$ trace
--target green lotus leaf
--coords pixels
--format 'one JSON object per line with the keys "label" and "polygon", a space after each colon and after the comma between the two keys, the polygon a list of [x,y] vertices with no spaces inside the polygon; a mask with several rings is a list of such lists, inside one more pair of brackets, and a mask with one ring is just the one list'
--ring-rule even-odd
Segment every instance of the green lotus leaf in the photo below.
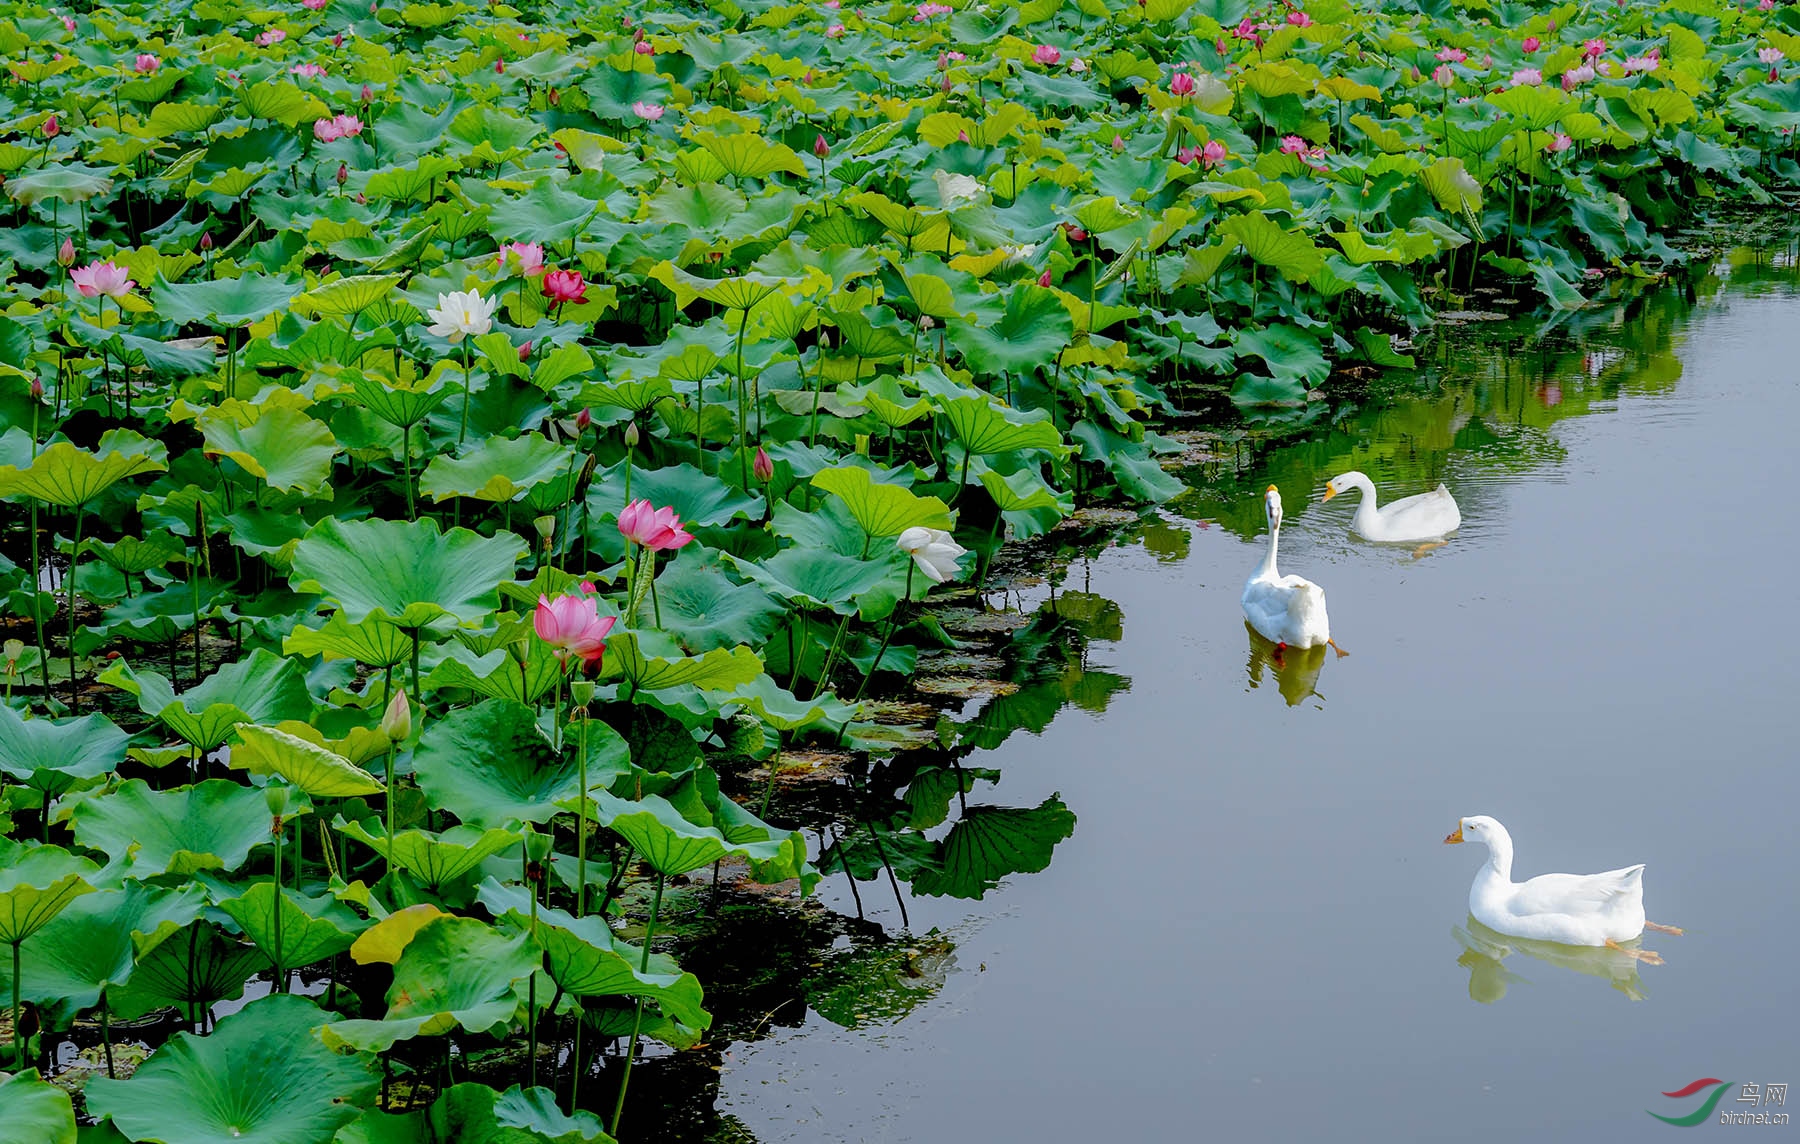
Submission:
{"label": "green lotus leaf", "polygon": [[[356,938],[369,924],[333,896],[307,897],[284,887],[279,889],[268,881],[259,881],[240,896],[220,901],[217,905],[270,960],[290,970],[348,950]],[[275,917],[278,907],[280,912],[279,925]]]}
{"label": "green lotus leaf", "polygon": [[126,1081],[95,1079],[87,1087],[88,1108],[97,1117],[110,1120],[131,1140],[164,1144],[325,1144],[376,1094],[380,1083],[367,1058],[340,1054],[319,1041],[312,1031],[329,1018],[309,999],[285,994],[262,997],[220,1021],[208,1037],[178,1032]]}
{"label": "green lotus leaf", "polygon": [[625,70],[610,66],[600,66],[593,69],[580,85],[581,89],[590,99],[593,113],[603,118],[633,124],[642,122],[633,110],[635,103],[666,104],[672,95],[669,82],[651,71]]}
{"label": "green lotus leaf", "polygon": [[571,451],[533,433],[516,438],[488,437],[452,454],[440,454],[432,458],[419,479],[419,491],[438,502],[459,495],[492,502],[512,501],[531,488],[564,473],[569,468]]}
{"label": "green lotus leaf", "polygon": [[470,146],[483,161],[496,162],[509,153],[528,146],[544,129],[542,125],[531,119],[491,106],[471,106],[463,110],[452,120],[448,133],[449,137]]}
{"label": "green lotus leaf", "polygon": [[330,115],[330,110],[319,99],[300,89],[293,83],[284,81],[268,82],[244,83],[237,89],[239,101],[244,112],[252,118],[276,121],[292,127]]}
{"label": "green lotus leaf", "polygon": [[168,729],[199,750],[210,750],[223,744],[237,723],[273,723],[288,719],[308,720],[314,706],[298,663],[257,647],[247,658],[224,666],[196,686],[177,695],[169,681],[154,671],[134,671],[126,660],[119,659],[99,677],[99,681],[117,686],[136,696],[140,711],[162,722]]}
{"label": "green lotus leaf", "polygon": [[923,868],[915,872],[911,887],[919,893],[977,900],[1010,874],[1039,872],[1048,866],[1057,843],[1073,835],[1076,818],[1055,794],[1035,808],[1025,809],[979,806],[970,807],[944,839],[941,869]]}
{"label": "green lotus leaf", "polygon": [[[841,498],[858,525],[871,538],[895,537],[910,527],[951,528],[948,506],[935,497],[922,497],[898,485],[875,482],[868,470],[857,466],[840,466],[823,470],[812,477],[811,485]],[[1047,426],[1054,436],[1054,426]]]}
{"label": "green lotus leaf", "polygon": [[530,235],[534,241],[545,243],[566,243],[579,237],[588,220],[598,212],[598,205],[551,179],[540,179],[525,195],[503,199],[492,206],[488,220],[488,231],[498,236]]}
{"label": "green lotus leaf", "polygon": [[934,402],[946,425],[968,452],[982,456],[1030,448],[1043,448],[1059,456],[1067,455],[1068,447],[1046,411],[1018,412],[988,397],[935,398]]}
{"label": "green lotus leaf", "polygon": [[0,464],[0,497],[24,496],[68,508],[81,508],[122,479],[167,470],[167,446],[126,429],[112,429],[102,435],[94,452],[85,451],[66,441],[58,441],[38,451],[28,465]]}
{"label": "green lotus leaf", "polygon": [[1215,227],[1217,233],[1229,239],[1237,240],[1247,254],[1258,262],[1276,269],[1285,277],[1296,283],[1305,283],[1323,268],[1325,252],[1299,231],[1287,231],[1271,217],[1260,212],[1250,212],[1224,220]]}
{"label": "green lotus leaf", "polygon": [[763,643],[775,632],[787,610],[754,583],[735,584],[718,563],[701,560],[700,555],[686,552],[659,573],[657,582],[663,629],[676,636],[687,651],[702,651]]}
{"label": "green lotus leaf", "polygon": [[159,318],[183,324],[197,323],[226,327],[240,327],[259,321],[287,305],[300,290],[301,284],[298,278],[287,276],[247,275],[239,278],[204,281],[188,284],[172,284],[159,276],[149,289],[150,300]]}
{"label": "green lotus leaf", "polygon": [[73,820],[76,843],[107,854],[114,862],[128,862],[131,876],[145,879],[164,873],[186,876],[207,868],[232,872],[244,864],[253,848],[270,840],[272,820],[261,791],[223,779],[210,779],[193,786],[156,792],[141,779],[132,779],[110,793],[86,800],[75,808]]}
{"label": "green lotus leaf", "polygon": [[146,537],[124,536],[110,543],[91,539],[83,540],[83,550],[98,556],[109,565],[123,573],[138,574],[161,568],[183,556],[188,548],[177,538],[165,533],[155,533]]}
{"label": "green lotus leaf", "polygon": [[351,383],[358,400],[371,412],[394,427],[407,428],[417,424],[451,396],[452,390],[438,382],[422,378],[412,384],[396,384],[359,372],[351,375]]}
{"label": "green lotus leaf", "polygon": [[804,177],[809,174],[800,156],[783,143],[760,136],[744,133],[723,136],[704,132],[694,140],[719,162],[725,172],[736,178],[764,178],[780,170]]}
{"label": "green lotus leaf", "polygon": [[0,1077],[0,1106],[6,1110],[5,1118],[0,1118],[0,1144],[77,1144],[77,1127],[69,1094],[63,1089],[44,1082],[36,1070],[27,1070]]}
{"label": "green lotus leaf", "polygon": [[360,822],[347,822],[339,816],[333,823],[334,829],[368,846],[428,887],[437,888],[475,869],[482,861],[518,844],[521,836],[515,831],[497,828],[485,830],[470,826],[456,826],[437,833],[415,830],[398,831],[391,844],[383,833],[381,820],[375,816]]}
{"label": "green lotus leaf", "polygon": [[36,789],[56,798],[78,780],[95,778],[123,762],[129,737],[103,715],[91,714],[77,719],[57,720],[45,718],[26,719],[12,707],[0,705],[0,770]]}
{"label": "green lotus leaf", "polygon": [[499,607],[499,582],[512,579],[518,559],[529,550],[524,541],[505,531],[489,538],[459,527],[444,534],[432,517],[413,522],[381,520],[343,520],[328,516],[315,525],[296,546],[290,580],[296,591],[319,592],[337,603],[349,623],[359,623],[373,615],[403,628],[418,629],[445,618],[473,626]]}
{"label": "green lotus leaf", "polygon": [[28,207],[50,200],[72,204],[80,203],[109,192],[112,187],[110,172],[103,168],[70,164],[40,169],[6,179],[5,189],[9,198]]}
{"label": "green lotus leaf", "polygon": [[334,1144],[532,1144],[615,1144],[594,1113],[579,1110],[572,1116],[564,1115],[557,1106],[557,1097],[549,1089],[514,1086],[501,1093],[481,1082],[468,1082],[446,1088],[428,1108],[405,1113],[388,1113],[372,1109],[339,1133]]}
{"label": "green lotus leaf", "polygon": [[[101,891],[78,898],[30,939],[29,957],[22,960],[20,995],[35,1002],[51,1002],[69,1016],[98,1002],[102,993],[131,979],[137,962],[178,931],[197,920],[205,904],[205,889],[195,884],[169,890],[133,882],[122,889]],[[12,989],[9,959],[0,959],[0,996],[10,996]]]}
{"label": "green lotus leaf", "polygon": [[405,276],[394,274],[377,274],[333,279],[291,299],[289,306],[295,313],[320,317],[343,317],[361,313],[387,297]]}
{"label": "green lotus leaf", "polygon": [[[579,399],[583,405],[623,408],[638,413],[653,407],[657,402],[674,396],[674,388],[670,381],[661,376],[585,386],[581,392]],[[703,373],[710,373],[719,359],[713,354],[713,362]]]}
{"label": "green lotus leaf", "polygon": [[772,727],[783,732],[799,732],[811,729],[829,729],[843,726],[856,716],[858,709],[854,704],[844,703],[829,692],[805,701],[783,688],[771,677],[765,674],[751,682],[740,686],[733,692],[732,698]]}
{"label": "green lotus leaf", "polygon": [[297,627],[283,640],[282,649],[284,655],[318,655],[326,659],[347,657],[371,667],[390,667],[405,662],[410,656],[411,640],[400,628],[377,619],[368,619],[356,624],[349,623],[342,612],[334,612],[320,628]]}
{"label": "green lotus leaf", "polygon": [[472,918],[445,916],[426,923],[406,946],[394,968],[394,982],[388,992],[388,1011],[382,1019],[341,1021],[324,1025],[320,1032],[326,1045],[384,1052],[398,1041],[445,1034],[457,1028],[477,1034],[510,1022],[518,1007],[512,984],[540,969],[540,959],[527,934],[505,937],[493,927]]}
{"label": "green lotus leaf", "polygon": [[654,691],[683,686],[692,686],[704,691],[730,690],[757,677],[762,672],[762,661],[750,648],[741,646],[726,650],[721,648],[708,651],[699,656],[670,658],[647,656],[642,651],[637,633],[625,630],[608,637],[603,672],[607,678],[619,677],[629,682],[635,690]]}
{"label": "green lotus leaf", "polygon": [[262,408],[258,417],[247,425],[220,408],[204,410],[195,423],[202,430],[208,450],[233,460],[252,475],[263,479],[271,488],[284,491],[296,490],[310,495],[320,492],[329,477],[339,446],[328,428],[321,422],[293,407],[278,406]]}
{"label": "green lotus leaf", "polygon": [[526,660],[523,668],[506,648],[497,648],[478,654],[469,660],[455,648],[432,670],[425,683],[430,688],[465,688],[488,698],[508,699],[518,703],[535,703],[557,686],[567,673],[566,666],[551,647],[539,640],[533,640],[526,646]]}
{"label": "green lotus leaf", "polygon": [[759,881],[772,882],[803,876],[809,869],[805,841],[798,831],[783,836],[728,799],[720,799],[721,820],[718,826],[700,826],[686,819],[666,798],[652,794],[636,801],[621,800],[605,792],[598,792],[596,822],[623,836],[643,860],[665,876],[683,874],[728,857],[744,858]]}
{"label": "green lotus leaf", "polygon": [[850,615],[858,610],[858,599],[890,580],[897,566],[882,559],[870,560],[822,548],[803,545],[785,549],[762,561],[734,560],[738,569],[764,588],[783,599],[808,607],[829,609],[840,615]]}
{"label": "green lotus leaf", "polygon": [[225,110],[217,104],[174,102],[161,102],[151,108],[146,124],[146,131],[151,137],[165,139],[173,135],[205,131]]}
{"label": "green lotus leaf", "polygon": [[1233,342],[1240,356],[1249,355],[1262,358],[1275,378],[1283,380],[1303,381],[1315,385],[1323,382],[1329,373],[1329,367],[1316,338],[1292,325],[1276,324],[1261,330],[1237,330],[1233,336]]}
{"label": "green lotus leaf", "polygon": [[[418,784],[433,806],[451,811],[464,823],[479,827],[497,826],[515,820],[547,824],[559,811],[558,802],[581,797],[578,763],[572,735],[564,752],[555,751],[538,727],[536,712],[523,704],[503,699],[490,699],[470,707],[460,708],[426,726],[414,754],[413,768]],[[587,778],[590,788],[604,786],[629,772],[629,750],[623,738],[605,723],[590,721],[587,731]]]}
{"label": "green lotus leaf", "polygon": [[18,944],[39,931],[78,897],[96,891],[90,881],[99,875],[100,867],[57,846],[27,847],[0,837],[0,942]]}
{"label": "green lotus leaf", "polygon": [[108,991],[108,1000],[115,1016],[128,1020],[159,1009],[178,1008],[190,1016],[219,1002],[239,998],[251,976],[271,968],[268,959],[255,946],[224,937],[215,926],[203,920],[192,923],[140,955],[128,980],[122,987]]}
{"label": "green lotus leaf", "polygon": [[1150,502],[1165,501],[1186,491],[1187,486],[1166,472],[1149,456],[1146,446],[1141,441],[1133,441],[1091,420],[1083,420],[1071,429],[1070,435],[1081,447],[1083,459],[1103,463],[1126,494],[1136,500]]}
{"label": "green lotus leaf", "polygon": [[947,333],[951,344],[964,356],[970,369],[989,375],[1026,374],[1051,364],[1072,339],[1075,325],[1068,311],[1054,291],[1030,284],[1013,287],[1007,294],[1005,310],[998,321],[986,327],[954,322]]}
{"label": "green lotus leaf", "polygon": [[1442,209],[1451,214],[1460,217],[1478,238],[1482,235],[1481,221],[1482,201],[1481,186],[1460,158],[1444,156],[1419,172],[1420,180]]}
{"label": "green lotus leaf", "polygon": [[[633,466],[630,480],[631,500],[648,499],[657,507],[668,506],[674,508],[684,525],[721,526],[740,518],[755,518],[761,516],[762,502],[759,497],[743,493],[736,487],[687,463],[647,470]],[[598,472],[588,497],[589,510],[594,518],[615,518],[625,506],[625,459]]]}
{"label": "green lotus leaf", "polygon": [[701,984],[693,974],[682,972],[671,957],[651,953],[648,969],[640,970],[644,951],[617,938],[606,918],[598,915],[577,918],[562,910],[539,906],[534,922],[527,890],[517,886],[504,886],[489,877],[478,891],[478,900],[493,914],[510,922],[514,929],[532,934],[535,944],[543,951],[545,970],[556,985],[574,997],[617,996],[641,997],[659,1002],[666,1014],[694,1028],[708,1028],[713,1018],[704,1008]]}
{"label": "green lotus leaf", "polygon": [[994,500],[996,505],[1003,513],[1030,512],[1041,509],[1054,510],[1058,516],[1065,516],[1074,509],[1072,496],[1049,487],[1037,472],[1027,467],[1005,477],[992,468],[981,472],[980,482]]}
{"label": "green lotus leaf", "polygon": [[386,788],[372,775],[340,755],[322,746],[275,728],[244,724],[237,727],[239,742],[232,750],[230,765],[257,774],[275,774],[314,798],[341,798],[383,793]]}

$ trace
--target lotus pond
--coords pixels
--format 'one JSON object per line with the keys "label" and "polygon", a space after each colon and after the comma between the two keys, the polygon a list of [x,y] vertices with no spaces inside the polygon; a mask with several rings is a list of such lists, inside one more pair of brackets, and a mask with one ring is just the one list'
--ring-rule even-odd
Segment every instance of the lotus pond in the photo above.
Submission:
{"label": "lotus pond", "polygon": [[[0,233],[0,586],[5,642],[0,815],[0,1141],[599,1141],[783,1128],[834,1139],[888,1114],[872,1079],[806,1129],[753,1093],[757,1072],[841,1045],[826,1029],[928,1029],[972,961],[967,902],[1059,891],[1031,942],[1090,950],[1083,986],[1121,1046],[1168,1019],[1167,1000],[1103,984],[1216,980],[1193,960],[1226,930],[1267,987],[1273,928],[1307,981],[1328,983],[1345,941],[1392,953],[1380,906],[1414,887],[1341,861],[1298,869],[1242,843],[1252,823],[1313,846],[1354,824],[1408,855],[1390,790],[1320,781],[1316,769],[1370,758],[1305,738],[1385,739],[1384,763],[1441,764],[1480,734],[1448,721],[1441,695],[1496,620],[1449,639],[1443,600],[1470,600],[1469,564],[1505,555],[1506,480],[1566,465],[1552,422],[1675,381],[1684,294],[1735,297],[1669,242],[1700,202],[1783,208],[1800,180],[1800,12],[1784,4],[1279,6],[1236,0],[994,5],[497,5],[4,5]],[[1273,476],[1293,497],[1298,560],[1353,568],[1358,658],[1333,666],[1248,645],[1260,735],[1211,736],[1207,696],[1241,705],[1240,683],[1157,648],[1142,667],[1100,666],[1141,608],[1167,641],[1241,639],[1232,608],[1256,490]],[[1464,533],[1415,567],[1322,543],[1301,505],[1346,455],[1383,481],[1470,480]],[[1043,956],[1027,1004],[994,1010],[992,1059],[1087,1032],[1058,958]],[[1504,353],[1455,364],[1442,330],[1486,306],[1550,315],[1529,383]],[[1508,668],[1576,687],[1630,643],[1551,630]],[[1094,918],[1125,885],[1217,872],[1230,899],[1164,891],[1164,913]],[[1501,945],[1461,933],[1482,1000],[1509,981]],[[1071,1098],[1108,1075],[1059,1062],[1027,1074]],[[1551,595],[1608,570],[1577,533]],[[1567,793],[1568,818],[1619,819],[1612,787]],[[1307,722],[1340,676],[1363,716]],[[1081,1120],[1054,1099],[1023,1108],[1052,1139]],[[1089,729],[1043,753],[1038,736],[1071,705]],[[1103,825],[1121,793],[1156,823]],[[1150,738],[1119,745],[1119,696]],[[1747,277],[1793,275],[1787,254],[1748,263]],[[1601,724],[1553,704],[1572,743]],[[1637,475],[1673,497],[1689,467]],[[1185,1043],[1161,1055],[1192,1097]],[[1210,764],[1258,761],[1244,787]],[[1120,1071],[1098,1093],[1162,1081]]]}

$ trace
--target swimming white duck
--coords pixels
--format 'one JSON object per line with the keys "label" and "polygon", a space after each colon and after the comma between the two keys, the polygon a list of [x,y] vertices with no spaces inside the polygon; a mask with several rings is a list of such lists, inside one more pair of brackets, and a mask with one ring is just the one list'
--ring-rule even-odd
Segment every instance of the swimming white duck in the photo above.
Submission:
{"label": "swimming white duck", "polygon": [[1376,490],[1371,479],[1359,471],[1350,471],[1333,478],[1326,486],[1322,500],[1328,501],[1340,493],[1355,490],[1362,494],[1351,524],[1353,531],[1369,540],[1381,542],[1417,542],[1437,539],[1460,527],[1460,511],[1453,497],[1442,483],[1433,491],[1404,498],[1378,508]]}
{"label": "swimming white duck", "polygon": [[[1642,864],[1596,874],[1578,875],[1551,873],[1516,884],[1511,879],[1513,843],[1504,826],[1489,816],[1462,817],[1458,829],[1444,839],[1446,845],[1478,840],[1489,848],[1489,858],[1476,875],[1470,891],[1469,911],[1478,922],[1500,933],[1515,937],[1580,946],[1601,946],[1620,950],[1619,943],[1637,938],[1647,927],[1678,935],[1681,930],[1646,922],[1642,898]],[[1645,950],[1626,950],[1633,958],[1660,964],[1660,956]]]}
{"label": "swimming white duck", "polygon": [[1271,483],[1265,494],[1265,511],[1269,529],[1269,548],[1263,561],[1246,583],[1241,598],[1243,614],[1253,630],[1279,647],[1310,648],[1329,644],[1341,655],[1346,654],[1331,641],[1324,591],[1317,584],[1296,575],[1281,576],[1277,567],[1279,529],[1282,518],[1282,503],[1278,489]]}

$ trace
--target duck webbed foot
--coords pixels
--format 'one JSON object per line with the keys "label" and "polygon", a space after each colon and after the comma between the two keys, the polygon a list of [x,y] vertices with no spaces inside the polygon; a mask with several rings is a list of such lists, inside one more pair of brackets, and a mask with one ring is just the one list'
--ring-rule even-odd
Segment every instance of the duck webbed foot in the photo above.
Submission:
{"label": "duck webbed foot", "polygon": [[1664,960],[1657,952],[1641,949],[1627,948],[1610,939],[1605,942],[1605,947],[1622,953],[1635,960],[1647,965],[1664,965]]}
{"label": "duck webbed foot", "polygon": [[1661,933],[1679,936],[1684,935],[1684,930],[1679,927],[1666,925],[1649,921],[1644,922],[1645,929]]}

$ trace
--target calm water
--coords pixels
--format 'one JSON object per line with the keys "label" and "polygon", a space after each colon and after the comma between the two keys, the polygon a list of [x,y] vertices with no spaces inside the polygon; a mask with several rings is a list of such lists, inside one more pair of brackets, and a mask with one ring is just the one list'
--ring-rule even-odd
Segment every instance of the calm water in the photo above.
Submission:
{"label": "calm water", "polygon": [[[913,930],[947,929],[959,946],[941,990],[900,1022],[848,1031],[819,1018],[727,1054],[719,1105],[763,1141],[1319,1139],[1613,1140],[1664,1129],[1645,1113],[1685,1114],[1700,1102],[1659,1096],[1698,1077],[1800,1084],[1795,756],[1796,496],[1800,494],[1800,276],[1789,259],[1721,268],[1691,299],[1674,289],[1598,310],[1534,343],[1462,346],[1428,365],[1415,388],[1366,405],[1308,441],[1270,448],[1069,578],[1122,607],[1123,639],[1093,644],[1088,664],[1129,678],[1101,715],[1070,707],[1040,736],[1020,734],[970,763],[1003,769],[1003,781],[970,797],[1024,807],[1058,791],[1080,820],[1045,872],[1013,877],[983,902],[911,899]],[[1645,968],[1602,955],[1552,960],[1468,933],[1467,889],[1484,852],[1440,843],[1462,814],[1495,815],[1515,835],[1517,877],[1645,863],[1648,916],[1687,927],[1687,936],[1646,935],[1668,964]],[[1279,670],[1253,647],[1237,606],[1242,583],[1262,553],[1260,491],[1273,480],[1287,501],[1281,564],[1324,585],[1343,661],[1289,654]],[[1462,533],[1425,557],[1348,538],[1352,504],[1316,502],[1327,477],[1357,467],[1398,496],[1447,480],[1464,508]],[[891,895],[863,884],[870,916],[899,928]],[[833,907],[851,909],[841,874],[820,890]]]}

